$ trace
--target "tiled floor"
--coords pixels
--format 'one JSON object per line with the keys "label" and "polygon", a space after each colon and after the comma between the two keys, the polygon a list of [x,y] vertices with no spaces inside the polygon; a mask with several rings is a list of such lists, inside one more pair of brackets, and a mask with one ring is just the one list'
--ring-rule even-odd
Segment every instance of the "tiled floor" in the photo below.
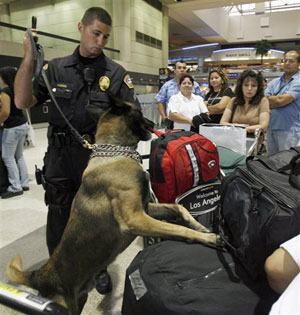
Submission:
{"label": "tiled floor", "polygon": [[[47,129],[45,125],[35,125],[35,146],[25,149],[24,153],[30,176],[30,190],[22,195],[8,199],[0,199],[0,282],[8,282],[5,273],[5,269],[7,262],[17,254],[20,254],[23,260],[24,268],[34,268],[44,262],[48,256],[45,240],[45,226],[47,213],[47,209],[43,200],[44,193],[42,187],[37,185],[34,177],[35,165],[42,167],[42,162],[47,143],[46,134]],[[113,283],[113,289],[112,293],[106,296],[101,296],[94,289],[90,294],[82,315],[114,315],[121,314],[121,309],[126,268],[135,256],[143,247],[141,238],[137,238],[126,251],[119,255],[116,261],[110,265],[108,269],[111,275]],[[142,154],[149,154],[150,142],[144,142],[139,145],[138,151]],[[0,315],[20,314],[20,313],[0,305]]]}

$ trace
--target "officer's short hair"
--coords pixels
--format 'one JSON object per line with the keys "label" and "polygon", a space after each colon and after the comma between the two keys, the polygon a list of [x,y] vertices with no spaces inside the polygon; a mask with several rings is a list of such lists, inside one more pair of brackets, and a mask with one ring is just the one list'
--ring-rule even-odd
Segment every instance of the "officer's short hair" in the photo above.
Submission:
{"label": "officer's short hair", "polygon": [[100,7],[91,7],[85,11],[84,15],[81,21],[84,25],[88,25],[92,24],[95,19],[109,26],[112,26],[112,20],[110,15],[107,11]]}

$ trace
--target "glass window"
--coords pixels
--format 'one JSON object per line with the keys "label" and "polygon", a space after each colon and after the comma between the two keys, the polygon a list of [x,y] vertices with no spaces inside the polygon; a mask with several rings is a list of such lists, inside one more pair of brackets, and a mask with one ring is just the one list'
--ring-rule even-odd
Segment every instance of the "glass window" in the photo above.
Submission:
{"label": "glass window", "polygon": [[[293,10],[299,10],[300,8],[300,0],[280,0],[278,1],[266,1],[265,4],[265,13],[284,11]],[[255,14],[255,3],[250,3],[252,4],[247,4],[231,6],[228,6],[223,9],[231,16],[242,15]]]}

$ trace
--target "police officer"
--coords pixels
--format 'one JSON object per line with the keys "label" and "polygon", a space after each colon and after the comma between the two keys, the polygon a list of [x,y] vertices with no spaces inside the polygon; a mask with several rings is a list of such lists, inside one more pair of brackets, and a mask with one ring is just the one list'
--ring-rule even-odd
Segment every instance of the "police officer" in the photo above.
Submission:
{"label": "police officer", "polygon": [[[105,91],[107,90],[124,100],[139,103],[135,99],[133,86],[130,78],[125,69],[104,55],[103,50],[108,41],[110,35],[112,22],[110,15],[101,7],[92,7],[87,10],[77,26],[81,36],[80,44],[70,56],[54,59],[44,66],[45,71],[54,94],[60,107],[70,122],[81,135],[85,135],[93,142],[97,122],[102,113],[109,107],[109,99]],[[49,112],[48,147],[44,160],[45,191],[45,201],[48,206],[47,229],[47,244],[50,256],[60,240],[69,217],[72,201],[81,183],[81,177],[88,161],[90,152],[77,141],[56,108],[52,105]],[[33,93],[32,82],[34,57],[28,33],[25,33],[24,43],[24,57],[15,80],[15,103],[18,108],[23,109],[34,105],[43,103],[50,98],[43,79],[39,80],[37,91]],[[101,295],[110,292],[112,288],[111,279],[105,269],[96,278],[96,288]]]}

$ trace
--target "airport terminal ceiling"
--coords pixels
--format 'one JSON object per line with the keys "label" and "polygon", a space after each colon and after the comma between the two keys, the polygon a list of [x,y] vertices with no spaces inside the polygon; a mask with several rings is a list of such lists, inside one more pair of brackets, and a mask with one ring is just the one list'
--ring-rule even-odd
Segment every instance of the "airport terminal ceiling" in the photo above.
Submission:
{"label": "airport terminal ceiling", "polygon": [[[183,0],[179,1],[173,0],[160,0],[168,8],[169,24],[169,40],[170,50],[197,45],[215,42],[219,43],[222,48],[251,46],[255,46],[256,42],[262,39],[268,39],[272,44],[274,49],[285,50],[292,50],[290,49],[300,50],[300,0],[265,1],[259,0],[255,1],[235,0],[228,1],[224,0]],[[210,22],[204,18],[202,12],[213,12],[215,10],[217,16],[227,14],[233,20],[239,19],[239,28],[244,23],[243,20],[251,19],[255,16],[260,19],[265,18],[270,23],[262,27],[263,35],[247,40],[246,29],[239,33],[235,38],[231,36],[224,36],[217,27],[213,27],[220,21]],[[274,25],[279,23],[275,17],[283,9],[289,11],[295,23],[295,32],[292,34],[283,34],[281,38]]]}

